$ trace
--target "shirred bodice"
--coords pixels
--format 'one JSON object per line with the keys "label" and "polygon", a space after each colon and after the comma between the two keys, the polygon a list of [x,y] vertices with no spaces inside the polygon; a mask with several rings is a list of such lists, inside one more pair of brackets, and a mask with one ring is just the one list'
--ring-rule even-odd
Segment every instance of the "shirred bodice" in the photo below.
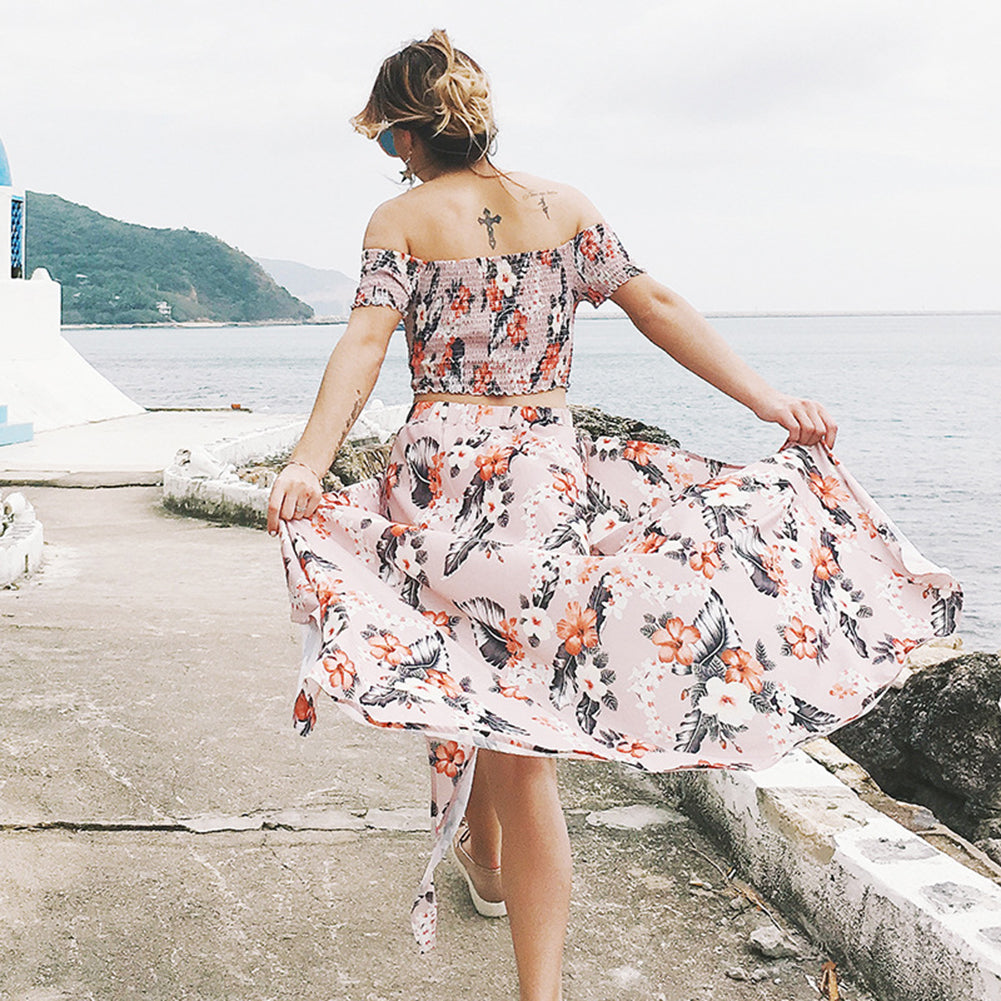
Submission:
{"label": "shirred bodice", "polygon": [[573,318],[578,303],[585,299],[597,307],[625,281],[642,272],[631,260],[613,231],[601,222],[582,230],[560,247],[487,257],[446,260],[424,260],[396,250],[371,248],[363,250],[361,276],[353,306],[389,305],[403,314],[414,393],[469,393],[479,395],[515,395],[568,386],[571,363]]}

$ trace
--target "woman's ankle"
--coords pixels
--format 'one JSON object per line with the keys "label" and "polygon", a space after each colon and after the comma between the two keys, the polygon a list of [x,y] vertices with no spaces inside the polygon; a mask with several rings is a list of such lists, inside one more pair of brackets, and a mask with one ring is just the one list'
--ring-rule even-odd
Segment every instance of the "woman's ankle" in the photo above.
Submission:
{"label": "woman's ankle", "polygon": [[489,869],[499,869],[501,865],[501,842],[499,837],[489,837],[477,836],[477,831],[470,826],[468,836],[465,840],[463,846],[467,853],[477,865]]}

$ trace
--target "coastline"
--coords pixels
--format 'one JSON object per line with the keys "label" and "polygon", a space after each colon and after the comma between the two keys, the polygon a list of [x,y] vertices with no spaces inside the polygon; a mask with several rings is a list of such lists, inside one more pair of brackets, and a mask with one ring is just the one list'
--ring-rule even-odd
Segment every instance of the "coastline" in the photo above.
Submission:
{"label": "coastline", "polygon": [[[878,317],[918,317],[1001,316],[1001,309],[961,310],[932,310],[855,310],[833,311],[705,311],[701,314],[707,319],[770,319]],[[61,331],[141,329],[206,329],[246,327],[251,328],[263,328],[275,326],[325,326],[342,325],[348,322],[348,316],[321,316],[306,320],[278,319],[263,321],[194,321],[112,324],[62,324]],[[625,313],[618,311],[592,315],[578,314],[575,322],[592,322],[624,319]]]}

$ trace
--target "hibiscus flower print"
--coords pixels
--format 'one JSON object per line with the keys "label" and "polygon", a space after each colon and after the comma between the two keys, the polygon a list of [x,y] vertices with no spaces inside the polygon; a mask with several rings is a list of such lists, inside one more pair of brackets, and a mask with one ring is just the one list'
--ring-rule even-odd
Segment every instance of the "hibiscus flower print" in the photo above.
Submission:
{"label": "hibiscus flower print", "polygon": [[654,531],[649,531],[644,536],[638,547],[638,551],[644,553],[649,553],[658,551],[665,541],[667,541],[667,537]]}
{"label": "hibiscus flower print", "polygon": [[497,288],[506,296],[510,297],[514,292],[517,285],[517,279],[510,264],[507,260],[501,259],[497,263],[497,274],[494,280]]}
{"label": "hibiscus flower print", "polygon": [[510,447],[494,449],[476,457],[475,463],[479,470],[479,474],[482,480],[487,481],[496,475],[502,475],[508,472],[508,461],[514,450]]}
{"label": "hibiscus flower print", "polygon": [[492,374],[489,363],[485,362],[474,369],[473,392],[483,394],[488,387],[489,382],[492,377]]}
{"label": "hibiscus flower print", "polygon": [[511,342],[516,347],[526,342],[528,338],[527,316],[523,313],[516,309],[512,313],[507,325],[506,330],[507,335]]}
{"label": "hibiscus flower print", "polygon": [[753,716],[754,710],[750,702],[749,688],[738,682],[729,682],[717,676],[712,676],[705,683],[705,693],[698,702],[698,707],[702,712],[716,717],[721,724],[736,727],[742,726]]}
{"label": "hibiscus flower print", "polygon": [[652,458],[656,457],[657,451],[657,447],[655,444],[640,440],[627,440],[622,451],[622,457],[632,461],[640,465],[647,465]]}
{"label": "hibiscus flower print", "polygon": [[626,754],[634,758],[642,758],[644,754],[656,750],[656,746],[640,741],[633,741],[623,740],[618,743],[615,748],[618,753],[622,754]]}
{"label": "hibiscus flower print", "polygon": [[811,472],[809,479],[809,486],[812,492],[819,497],[822,503],[830,510],[837,509],[841,503],[848,500],[848,496],[841,487],[838,480],[833,477],[822,477],[819,473]]}
{"label": "hibiscus flower print", "polygon": [[577,656],[584,647],[590,648],[597,646],[599,640],[596,628],[597,613],[595,609],[587,608],[582,608],[578,602],[570,602],[567,606],[564,617],[557,622],[557,635],[564,641],[564,645],[568,653],[572,656]]}
{"label": "hibiscus flower print", "polygon": [[491,312],[499,312],[503,307],[504,293],[495,281],[487,282],[485,289],[485,293],[488,307]]}
{"label": "hibiscus flower print", "polygon": [[589,260],[593,262],[597,261],[601,251],[600,245],[595,237],[592,229],[583,230],[579,235],[578,244],[581,253]]}
{"label": "hibiscus flower print", "polygon": [[811,557],[814,569],[814,577],[820,581],[829,580],[838,575],[841,571],[829,546],[821,546],[811,549]]}
{"label": "hibiscus flower print", "polygon": [[863,510],[858,513],[857,518],[858,521],[866,531],[871,539],[877,538],[879,534],[879,529],[874,522],[868,512]]}
{"label": "hibiscus flower print", "polygon": [[686,667],[692,665],[694,658],[693,645],[702,637],[699,629],[693,625],[685,625],[681,618],[672,618],[661,628],[654,631],[650,637],[651,641],[659,647],[658,656],[661,661],[667,663],[675,662]]}
{"label": "hibiscus flower print", "polygon": [[339,650],[322,660],[322,664],[327,673],[331,685],[345,689],[349,689],[355,680],[356,673],[354,664],[343,650]]}
{"label": "hibiscus flower print", "polygon": [[721,566],[722,562],[718,550],[718,544],[714,541],[708,541],[702,545],[699,551],[691,555],[689,563],[692,569],[703,574],[706,579],[712,579],[715,573]]}
{"label": "hibiscus flower print", "polygon": [[725,678],[726,682],[734,682],[746,685],[751,691],[760,692],[763,687],[763,666],[745,650],[737,648],[724,650],[720,655],[721,659],[726,666]]}
{"label": "hibiscus flower print", "polygon": [[705,502],[712,506],[729,506],[740,500],[739,481],[730,478],[717,481],[705,495]]}
{"label": "hibiscus flower print", "polygon": [[410,362],[413,369],[417,371],[423,368],[425,357],[425,343],[422,341],[415,341],[411,347],[410,354]]}
{"label": "hibiscus flower print", "polygon": [[550,343],[547,346],[540,368],[543,377],[548,379],[558,364],[560,355],[560,345],[556,343]]}
{"label": "hibiscus flower print", "polygon": [[411,649],[400,641],[394,634],[383,632],[369,639],[371,651],[375,657],[386,662],[394,667],[401,663],[405,658],[411,656]]}
{"label": "hibiscus flower print", "polygon": [[600,702],[606,693],[607,687],[601,677],[602,672],[593,662],[589,661],[577,669],[576,678],[580,691],[585,694],[594,702]]}
{"label": "hibiscus flower print", "polygon": [[509,656],[507,666],[512,666],[524,657],[524,647],[517,635],[518,618],[512,617],[501,620],[498,628],[501,635],[504,639]]}
{"label": "hibiscus flower print", "polygon": [[469,288],[464,285],[460,285],[453,296],[450,305],[453,315],[456,318],[469,312],[470,308],[471,293]]}
{"label": "hibiscus flower print", "polygon": [[447,612],[441,611],[424,610],[422,614],[425,618],[429,619],[434,626],[449,635],[453,634],[452,633],[450,618]]}
{"label": "hibiscus flower print", "polygon": [[435,685],[442,689],[449,698],[457,698],[462,694],[462,690],[457,681],[449,673],[433,668],[428,668],[426,675],[426,679],[429,684]]}
{"label": "hibiscus flower print", "polygon": [[548,639],[552,634],[552,624],[545,612],[536,608],[532,608],[526,611],[522,619],[522,632],[533,646],[544,640]]}
{"label": "hibiscus flower print", "polygon": [[500,694],[504,697],[522,701],[528,701],[530,697],[521,691],[517,685],[498,682],[497,689]]}
{"label": "hibiscus flower print", "polygon": [[817,658],[816,630],[809,625],[805,625],[798,616],[793,616],[790,623],[784,630],[783,635],[793,654],[800,659],[813,659]]}
{"label": "hibiscus flower print", "polygon": [[554,473],[553,484],[556,491],[567,495],[568,499],[576,499],[578,492],[575,475],[571,472],[562,469],[561,471]]}
{"label": "hibiscus flower print", "polygon": [[465,762],[465,753],[454,739],[437,744],[431,762],[436,771],[454,779],[459,773],[460,769]]}

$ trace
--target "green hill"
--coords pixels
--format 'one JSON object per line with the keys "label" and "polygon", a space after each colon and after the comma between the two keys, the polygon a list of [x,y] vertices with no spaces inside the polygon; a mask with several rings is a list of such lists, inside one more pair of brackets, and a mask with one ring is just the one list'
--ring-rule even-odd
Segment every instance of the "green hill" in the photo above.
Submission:
{"label": "green hill", "polygon": [[54,195],[26,192],[27,273],[42,266],[62,285],[62,323],[138,323],[194,320],[235,321],[303,320],[311,318],[314,310],[281,287],[249,256],[208,234],[190,230],[156,229],[118,221]]}

